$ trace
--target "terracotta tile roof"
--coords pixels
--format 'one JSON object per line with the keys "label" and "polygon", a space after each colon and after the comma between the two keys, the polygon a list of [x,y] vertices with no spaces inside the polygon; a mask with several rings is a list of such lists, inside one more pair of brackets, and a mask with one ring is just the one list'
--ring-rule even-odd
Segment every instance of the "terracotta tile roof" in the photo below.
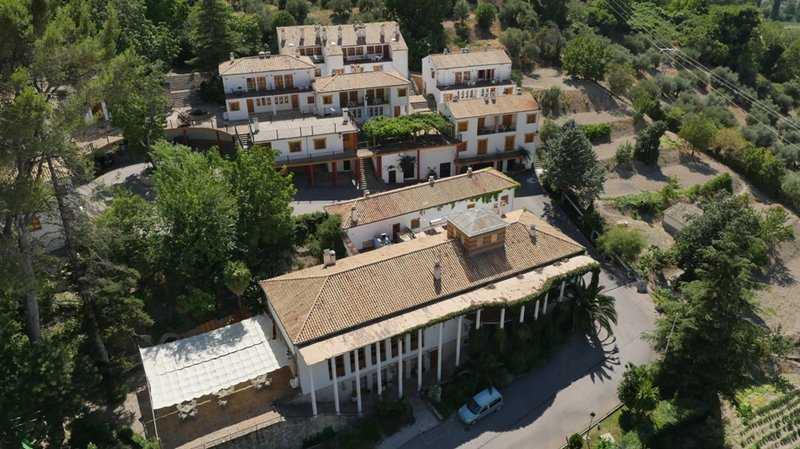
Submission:
{"label": "terracotta tile roof", "polygon": [[[463,174],[436,180],[432,186],[427,182],[417,184],[331,205],[325,207],[326,213],[339,215],[342,222],[342,228],[346,229],[371,223],[417,211],[504,190],[519,187],[518,183],[511,178],[493,168],[486,168],[472,172],[472,176]],[[351,210],[354,206],[356,210],[357,223],[351,222]]]}
{"label": "terracotta tile roof", "polygon": [[391,71],[372,71],[368,72],[350,73],[317,78],[313,84],[315,92],[333,92],[358,89],[368,89],[382,87],[400,86],[409,85],[410,81],[399,74]]}
{"label": "terracotta tile roof", "polygon": [[[385,247],[339,260],[334,266],[326,267],[320,265],[263,281],[260,284],[271,306],[293,343],[300,346],[417,308],[479,287],[483,285],[529,271],[584,252],[581,245],[528,212],[515,211],[505,216],[508,223],[503,247],[469,256],[463,250],[459,241],[448,239],[444,232]],[[437,259],[442,265],[442,280],[438,286],[433,282],[432,268]],[[529,233],[531,223],[536,225],[534,239]]]}
{"label": "terracotta tile roof", "polygon": [[481,98],[448,102],[443,106],[450,112],[445,114],[457,119],[514,113],[539,110],[539,106],[535,99],[528,93],[522,93],[518,95],[504,95],[498,96],[493,99]]}
{"label": "terracotta tile roof", "polygon": [[236,58],[232,61],[228,60],[219,64],[218,68],[220,76],[229,75],[236,75],[276,71],[302,70],[305,69],[315,69],[314,65],[308,57],[299,57],[287,55],[272,55],[268,57],[253,56],[249,57]]}
{"label": "terracotta tile roof", "polygon": [[[345,24],[340,26],[338,25],[320,26],[320,37],[323,33],[327,38],[328,43],[317,42],[317,25],[304,25],[284,27],[277,27],[276,32],[280,40],[279,44],[281,48],[294,48],[316,46],[352,46],[357,45],[356,30],[354,24]],[[401,33],[398,40],[394,41],[396,37],[395,32],[400,30],[397,22],[391,21],[388,22],[376,22],[363,24],[365,33],[365,45],[384,44],[391,44],[393,49],[408,49]],[[341,27],[342,39],[341,44],[338,43],[338,34]],[[381,40],[381,30],[385,32]]]}
{"label": "terracotta tile roof", "polygon": [[504,50],[498,49],[496,50],[491,50],[462,53],[434,54],[430,55],[431,64],[436,69],[449,69],[465,67],[490,65],[511,64],[511,60]]}

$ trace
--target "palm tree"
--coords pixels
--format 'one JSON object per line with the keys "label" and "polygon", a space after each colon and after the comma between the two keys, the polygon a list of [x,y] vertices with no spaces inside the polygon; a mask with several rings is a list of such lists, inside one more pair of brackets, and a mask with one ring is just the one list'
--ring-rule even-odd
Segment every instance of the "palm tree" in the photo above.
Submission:
{"label": "palm tree", "polygon": [[597,337],[598,329],[595,323],[601,328],[605,330],[609,335],[613,334],[613,330],[612,326],[617,324],[617,313],[615,307],[615,299],[610,296],[602,294],[603,287],[598,285],[597,277],[593,277],[592,282],[587,286],[583,278],[580,278],[575,289],[575,301],[573,311],[573,326],[594,337]]}

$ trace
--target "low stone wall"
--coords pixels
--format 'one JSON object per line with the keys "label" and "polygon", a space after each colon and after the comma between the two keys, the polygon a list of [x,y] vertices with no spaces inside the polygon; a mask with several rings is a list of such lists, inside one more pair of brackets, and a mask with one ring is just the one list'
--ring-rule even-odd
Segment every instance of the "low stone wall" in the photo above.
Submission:
{"label": "low stone wall", "polygon": [[350,416],[320,415],[316,417],[293,417],[286,420],[231,441],[215,446],[215,449],[300,449],[304,440],[309,437],[320,432],[327,427],[331,427],[337,431],[352,424],[357,418]]}

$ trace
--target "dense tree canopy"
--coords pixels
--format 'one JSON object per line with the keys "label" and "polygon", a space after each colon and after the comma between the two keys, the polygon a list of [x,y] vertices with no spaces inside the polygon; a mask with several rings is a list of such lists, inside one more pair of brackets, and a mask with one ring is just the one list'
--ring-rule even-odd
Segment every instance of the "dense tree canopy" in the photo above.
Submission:
{"label": "dense tree canopy", "polygon": [[603,190],[603,183],[605,179],[604,169],[599,162],[590,142],[574,121],[570,120],[561,126],[558,133],[547,141],[543,147],[542,167],[546,174],[546,179],[556,190],[571,193],[577,196],[584,206],[590,206]]}

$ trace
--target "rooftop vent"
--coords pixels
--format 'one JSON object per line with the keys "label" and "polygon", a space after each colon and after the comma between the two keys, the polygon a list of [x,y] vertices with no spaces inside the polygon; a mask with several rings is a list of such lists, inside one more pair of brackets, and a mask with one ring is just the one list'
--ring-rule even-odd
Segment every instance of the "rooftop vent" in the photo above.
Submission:
{"label": "rooftop vent", "polygon": [[234,52],[230,52],[229,55],[229,59],[231,62],[235,60],[235,54]]}
{"label": "rooftop vent", "polygon": [[437,282],[441,282],[442,268],[441,264],[438,260],[434,263],[433,272],[434,280]]}
{"label": "rooftop vent", "polygon": [[536,237],[536,233],[537,229],[535,224],[531,224],[528,228],[528,232],[530,236],[533,240],[535,243]]}
{"label": "rooftop vent", "polygon": [[469,53],[470,51],[469,47],[465,47],[461,48],[461,53]]}
{"label": "rooftop vent", "polygon": [[323,252],[323,263],[325,267],[327,267],[334,266],[336,262],[336,254],[334,250],[329,249],[325,249]]}
{"label": "rooftop vent", "polygon": [[352,224],[357,224],[358,222],[358,220],[356,208],[355,206],[352,206],[350,210],[350,220]]}
{"label": "rooftop vent", "polygon": [[433,187],[435,183],[435,179],[434,176],[429,176],[428,178],[428,182],[429,186]]}
{"label": "rooftop vent", "polygon": [[443,54],[449,54],[450,52],[449,48],[444,48],[443,50]]}
{"label": "rooftop vent", "polygon": [[522,89],[519,87],[515,87],[515,91],[516,95],[521,95],[522,93]]}
{"label": "rooftop vent", "polygon": [[473,170],[472,167],[468,167],[467,171],[467,175],[470,179],[471,178],[473,174]]}
{"label": "rooftop vent", "polygon": [[261,50],[258,54],[259,58],[261,59],[265,59],[266,57],[266,52],[262,51]]}

